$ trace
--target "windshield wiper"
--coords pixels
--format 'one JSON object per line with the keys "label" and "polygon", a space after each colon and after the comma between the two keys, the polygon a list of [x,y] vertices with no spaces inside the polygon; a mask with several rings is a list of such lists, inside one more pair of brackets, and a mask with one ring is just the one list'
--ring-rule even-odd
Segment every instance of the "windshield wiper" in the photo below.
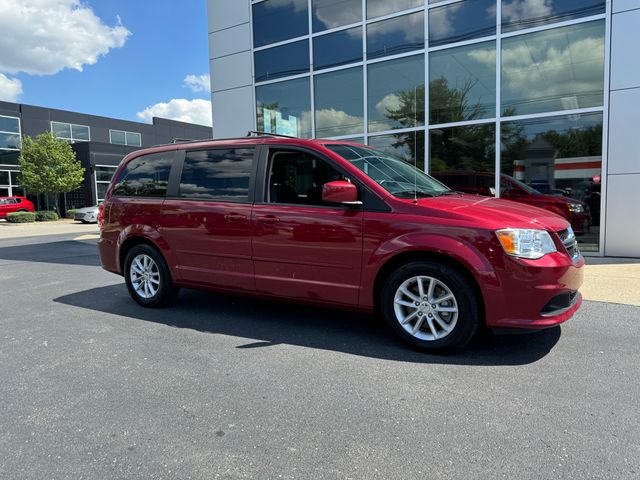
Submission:
{"label": "windshield wiper", "polygon": [[454,195],[459,195],[464,193],[459,191],[453,190],[446,190],[448,191],[441,192],[434,196]]}
{"label": "windshield wiper", "polygon": [[408,195],[412,197],[415,196],[428,197],[432,197],[436,196],[432,193],[424,191],[418,190],[403,190],[398,192],[394,192],[393,195],[397,196],[402,195]]}

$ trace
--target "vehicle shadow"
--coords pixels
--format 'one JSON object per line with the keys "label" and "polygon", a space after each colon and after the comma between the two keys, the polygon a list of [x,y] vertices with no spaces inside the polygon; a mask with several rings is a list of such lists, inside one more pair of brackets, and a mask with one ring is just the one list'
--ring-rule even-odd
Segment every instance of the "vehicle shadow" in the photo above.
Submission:
{"label": "vehicle shadow", "polygon": [[124,284],[85,290],[53,299],[57,303],[169,326],[250,339],[236,347],[241,349],[260,348],[283,344],[335,351],[361,356],[398,361],[431,364],[452,364],[473,366],[504,365],[522,365],[532,363],[544,357],[557,343],[562,332],[559,327],[526,335],[497,336],[482,332],[464,352],[446,356],[432,355],[411,350],[402,343],[375,317],[361,314],[273,302],[243,297],[183,289],[173,305],[164,309],[147,309],[138,305],[129,296]]}
{"label": "vehicle shadow", "polygon": [[12,246],[0,247],[0,265],[11,262],[26,262],[49,263],[68,265],[95,266],[99,266],[100,262],[97,253],[97,247],[95,242],[87,241],[83,241],[65,240],[52,242],[27,244]]}

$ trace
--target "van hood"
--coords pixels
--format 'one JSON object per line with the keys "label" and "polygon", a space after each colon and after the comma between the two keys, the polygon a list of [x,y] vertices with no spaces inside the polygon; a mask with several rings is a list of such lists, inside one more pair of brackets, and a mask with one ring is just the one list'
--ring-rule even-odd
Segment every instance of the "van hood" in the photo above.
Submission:
{"label": "van hood", "polygon": [[460,194],[435,197],[419,198],[416,206],[411,199],[400,199],[404,203],[408,203],[420,211],[414,213],[436,216],[454,216],[472,221],[479,226],[492,230],[504,228],[522,228],[541,229],[551,231],[558,231],[566,229],[570,226],[569,222],[561,216],[543,209],[512,201],[475,195]]}

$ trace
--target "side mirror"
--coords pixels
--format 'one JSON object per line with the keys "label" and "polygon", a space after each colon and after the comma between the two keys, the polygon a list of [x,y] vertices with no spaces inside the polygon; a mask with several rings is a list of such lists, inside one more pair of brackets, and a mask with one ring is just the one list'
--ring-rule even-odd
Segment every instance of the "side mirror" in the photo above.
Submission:
{"label": "side mirror", "polygon": [[357,199],[357,189],[355,185],[349,182],[342,180],[334,181],[324,184],[322,194],[322,201],[326,203],[342,204],[346,205],[355,206],[363,205]]}

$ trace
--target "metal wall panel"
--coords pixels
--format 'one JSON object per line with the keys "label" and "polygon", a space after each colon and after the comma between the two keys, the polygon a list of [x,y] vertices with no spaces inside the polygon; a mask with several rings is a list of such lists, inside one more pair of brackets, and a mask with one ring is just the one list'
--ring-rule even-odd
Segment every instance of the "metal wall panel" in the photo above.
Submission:
{"label": "metal wall panel", "polygon": [[610,102],[609,139],[608,174],[640,173],[640,155],[638,151],[638,123],[640,119],[640,89],[630,89],[611,92]]}
{"label": "metal wall panel", "polygon": [[640,9],[638,9],[612,15],[611,60],[611,90],[640,87],[640,51],[637,47],[640,43]]}
{"label": "metal wall panel", "polygon": [[637,207],[640,203],[640,174],[633,175],[609,175],[608,180],[607,209],[607,231],[605,249],[605,256],[634,257],[640,256],[640,222],[637,221],[638,217]]}
{"label": "metal wall panel", "polygon": [[224,138],[245,136],[249,130],[253,128],[254,124],[255,112],[253,102],[253,86],[245,86],[245,87],[213,93],[213,128],[214,138]]}
{"label": "metal wall panel", "polygon": [[250,6],[248,0],[208,0],[208,18],[209,32],[213,32],[234,26],[244,23],[248,23],[250,18],[249,13]]}

